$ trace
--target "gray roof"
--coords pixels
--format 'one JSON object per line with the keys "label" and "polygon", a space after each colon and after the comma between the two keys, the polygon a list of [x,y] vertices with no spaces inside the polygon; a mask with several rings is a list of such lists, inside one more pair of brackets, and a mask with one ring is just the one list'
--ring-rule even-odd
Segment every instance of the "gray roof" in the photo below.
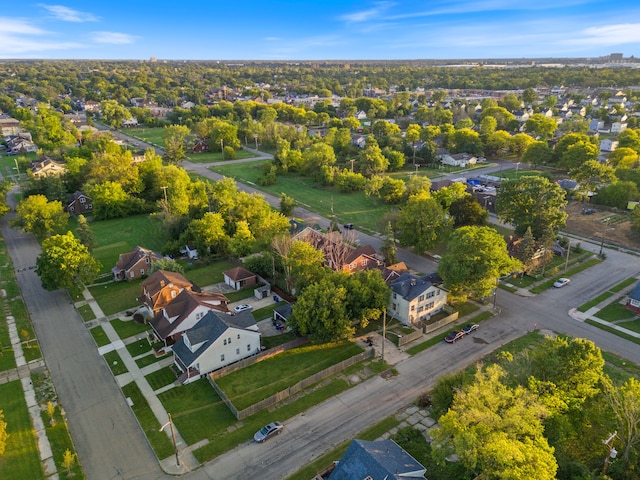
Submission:
{"label": "gray roof", "polygon": [[292,305],[288,303],[281,305],[274,308],[274,311],[281,317],[286,320],[288,319],[292,312]]}
{"label": "gray roof", "polygon": [[398,480],[410,478],[424,479],[426,468],[392,440],[374,441],[367,441],[355,439],[350,445],[331,474],[328,480],[361,480],[368,478],[375,480]]}
{"label": "gray roof", "polygon": [[391,282],[390,286],[393,292],[399,295],[408,301],[410,301],[416,298],[431,287],[440,285],[442,282],[441,278],[435,273],[434,273],[420,277],[409,273],[403,273],[399,278]]}

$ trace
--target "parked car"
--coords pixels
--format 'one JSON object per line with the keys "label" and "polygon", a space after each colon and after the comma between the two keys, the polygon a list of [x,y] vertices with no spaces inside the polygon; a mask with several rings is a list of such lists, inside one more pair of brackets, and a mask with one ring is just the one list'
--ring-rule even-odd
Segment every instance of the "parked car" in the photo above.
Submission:
{"label": "parked car", "polygon": [[284,426],[281,422],[275,421],[265,426],[257,432],[255,433],[254,438],[255,442],[261,443],[265,441],[273,436],[280,434]]}
{"label": "parked car", "polygon": [[354,224],[352,223],[346,223],[348,224],[344,224],[344,228],[350,230],[354,229]]}
{"label": "parked car", "polygon": [[557,288],[561,288],[565,286],[570,283],[570,279],[568,278],[561,278],[554,282],[553,287]]}
{"label": "parked car", "polygon": [[479,324],[475,323],[471,324],[469,324],[464,326],[462,329],[462,330],[465,334],[469,334],[478,329],[479,328]]}
{"label": "parked car", "polygon": [[465,335],[465,333],[461,330],[455,330],[447,335],[445,338],[445,342],[450,343],[454,343]]}
{"label": "parked car", "polygon": [[252,306],[248,304],[241,304],[234,307],[234,311],[237,313],[247,310],[251,310],[252,308]]}
{"label": "parked car", "polygon": [[590,215],[594,213],[595,213],[595,209],[587,208],[589,209],[583,209],[582,212],[583,215]]}

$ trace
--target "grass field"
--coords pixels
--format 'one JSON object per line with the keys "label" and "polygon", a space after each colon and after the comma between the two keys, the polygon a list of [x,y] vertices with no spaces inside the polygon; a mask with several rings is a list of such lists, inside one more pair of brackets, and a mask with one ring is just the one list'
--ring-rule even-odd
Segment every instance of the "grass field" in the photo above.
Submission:
{"label": "grass field", "polygon": [[234,158],[223,157],[221,152],[213,152],[193,153],[189,153],[186,157],[187,160],[194,163],[210,163],[230,160],[234,160],[250,158],[257,156],[251,152],[244,150],[239,150],[235,152]]}
{"label": "grass field", "polygon": [[0,460],[0,478],[4,480],[36,480],[43,479],[44,475],[41,465],[34,431],[20,381],[15,381],[0,385],[0,391],[1,407],[7,427],[8,438],[5,451]]}
{"label": "grass field", "polygon": [[41,414],[43,422],[45,426],[48,438],[52,448],[53,457],[59,473],[65,472],[64,475],[68,478],[72,477],[76,480],[81,480],[86,478],[77,458],[73,467],[68,474],[64,470],[63,465],[65,451],[69,449],[73,454],[75,449],[64,418],[61,413],[59,407],[56,407],[54,415],[54,423],[52,424],[47,413],[43,411]]}
{"label": "grass field", "polygon": [[145,142],[162,147],[164,144],[164,127],[157,127],[149,128],[141,127],[139,128],[128,128],[122,132],[128,135],[139,139]]}
{"label": "grass field", "polygon": [[22,179],[26,179],[26,170],[31,161],[36,160],[38,157],[37,153],[30,153],[8,156],[4,152],[0,152],[0,173],[5,178],[10,178],[16,174],[16,161],[22,178]]}
{"label": "grass field", "polygon": [[[356,355],[362,351],[360,347],[352,343],[347,343],[316,346],[306,346],[287,351],[281,354],[220,378],[216,382],[238,409],[242,409],[254,404],[261,400],[289,387],[310,376],[341,361]],[[294,371],[289,365],[297,365]]]}
{"label": "grass field", "polygon": [[114,376],[117,376],[129,372],[126,366],[123,362],[120,356],[116,350],[114,350],[105,354],[104,353],[104,358],[112,372]]}
{"label": "grass field", "polygon": [[258,186],[257,181],[262,173],[261,166],[265,161],[211,167],[211,170],[226,176],[251,185],[267,193],[277,196],[285,193],[296,200],[300,205],[329,218],[335,215],[340,223],[353,223],[357,229],[372,232],[381,231],[383,226],[379,225],[380,220],[385,213],[394,210],[392,206],[383,203],[380,199],[372,197],[366,197],[363,192],[347,194],[328,188],[322,188],[310,178],[292,175],[278,175],[276,184],[269,186]]}
{"label": "grass field", "polygon": [[119,319],[114,319],[116,320],[111,321],[111,324],[118,334],[123,340],[132,336],[136,335],[140,337],[144,337],[146,332],[152,328],[147,324],[139,324],[133,320],[123,321]]}
{"label": "grass field", "polygon": [[126,218],[90,222],[90,226],[95,236],[97,245],[91,253],[102,265],[100,273],[109,273],[116,263],[120,254],[132,251],[137,245],[156,251],[160,251],[166,242],[160,223],[147,215],[140,215]]}
{"label": "grass field", "polygon": [[104,346],[110,343],[110,341],[104,330],[102,326],[98,325],[90,329],[90,332],[94,339],[98,347]]}
{"label": "grass field", "polygon": [[136,307],[139,303],[136,298],[141,294],[140,280],[129,282],[124,281],[115,283],[111,283],[107,285],[94,285],[88,289],[106,316],[111,315]]}

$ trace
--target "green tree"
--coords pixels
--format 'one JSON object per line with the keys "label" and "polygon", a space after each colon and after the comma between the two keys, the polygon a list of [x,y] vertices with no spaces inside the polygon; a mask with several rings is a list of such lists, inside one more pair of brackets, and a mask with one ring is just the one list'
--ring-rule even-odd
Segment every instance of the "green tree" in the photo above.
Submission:
{"label": "green tree", "polygon": [[615,177],[615,173],[612,167],[602,164],[596,160],[588,160],[578,167],[570,171],[569,174],[571,178],[578,182],[581,193],[586,196],[589,191],[595,191],[599,184],[611,182]]}
{"label": "green tree", "polygon": [[352,324],[357,324],[362,328],[366,328],[369,322],[377,319],[381,317],[388,303],[390,291],[384,280],[378,271],[375,270],[357,271],[350,275],[345,273],[333,274],[332,276],[336,278],[335,283],[343,285],[347,291],[347,299],[346,312]]}
{"label": "green tree", "polygon": [[65,234],[55,235],[46,239],[42,243],[42,251],[36,261],[37,268],[36,272],[40,277],[44,289],[51,290],[66,288],[74,292],[80,291],[86,283],[93,281],[100,268],[100,264],[90,255],[89,251],[70,231]]}
{"label": "green tree", "polygon": [[70,474],[76,462],[76,454],[72,453],[68,447],[63,454],[63,458],[62,467],[68,475]]}
{"label": "green tree", "polygon": [[565,224],[567,215],[564,209],[567,203],[565,192],[558,184],[540,176],[525,176],[515,180],[503,181],[496,200],[496,212],[501,220],[514,225],[516,234],[523,235],[530,226],[535,239],[540,240],[549,236],[555,236]]}
{"label": "green tree", "polygon": [[225,230],[225,221],[220,213],[206,212],[202,219],[196,219],[191,221],[188,228],[186,240],[190,240],[194,244],[201,255],[205,255],[209,253],[221,254],[226,252],[229,240],[229,238]]}
{"label": "green tree", "polygon": [[385,237],[381,248],[381,252],[384,257],[386,265],[392,265],[397,263],[397,252],[394,232],[390,221],[389,223],[388,221],[385,232]]}
{"label": "green tree", "polygon": [[522,266],[518,260],[509,256],[504,238],[492,228],[488,227],[466,226],[455,230],[449,238],[447,251],[442,257],[439,267],[439,273],[443,279],[445,287],[461,298],[471,294],[481,298],[489,296],[496,287],[497,279],[507,274],[521,270]]}
{"label": "green tree", "polygon": [[76,234],[80,242],[87,247],[90,252],[96,245],[96,241],[95,236],[84,215],[80,214],[77,218],[78,225],[76,230]]}
{"label": "green tree", "polygon": [[[500,157],[504,155],[508,152],[511,140],[511,135],[507,132],[503,130],[498,130],[486,136],[484,149],[487,156],[492,157]],[[485,117],[488,119],[492,119],[494,117]]]}
{"label": "green tree", "polygon": [[294,198],[287,195],[283,192],[280,198],[280,212],[285,216],[289,217],[293,214],[296,203]]}
{"label": "green tree", "polygon": [[537,139],[542,140],[546,140],[552,137],[558,126],[558,125],[555,119],[547,117],[541,114],[533,114],[524,124],[525,131]]}
{"label": "green tree", "polygon": [[627,208],[628,202],[640,200],[640,192],[635,183],[628,181],[618,181],[597,189],[597,194],[591,199],[594,203],[618,208],[622,210]]}
{"label": "green tree", "polygon": [[640,135],[638,131],[639,130],[627,129],[618,134],[617,138],[619,142],[619,148],[630,148],[640,154]]}
{"label": "green tree", "polygon": [[488,116],[484,117],[480,123],[480,133],[483,137],[491,134],[495,132],[497,127],[497,121],[494,117]]}
{"label": "green tree", "polygon": [[634,449],[640,442],[640,381],[632,377],[622,385],[617,387],[608,382],[606,384],[606,392],[611,412],[614,414],[617,428],[618,436],[622,441],[623,445],[623,453],[622,458],[628,462]]}
{"label": "green tree", "polygon": [[492,479],[528,480],[534,478],[538,480],[551,480],[556,478],[557,465],[553,449],[546,440],[542,420],[548,416],[546,408],[526,389],[520,386],[512,388],[503,383],[505,372],[497,365],[490,365],[483,371],[479,365],[473,383],[464,388],[456,394],[451,409],[439,419],[439,427],[430,432],[436,442],[435,456],[442,462],[450,453],[456,453],[464,465],[478,474],[478,478]]}
{"label": "green tree", "polygon": [[154,272],[160,270],[179,273],[184,275],[185,271],[183,264],[180,263],[174,259],[165,257],[161,259],[154,261],[151,265],[149,269],[149,274]]}
{"label": "green tree", "polygon": [[483,226],[487,223],[489,212],[483,208],[473,196],[469,195],[454,199],[449,208],[449,213],[453,219],[453,225],[455,229],[463,226]]}
{"label": "green tree", "polygon": [[552,163],[554,158],[553,150],[549,147],[547,142],[541,141],[535,141],[527,146],[522,156],[522,161],[527,164],[534,166],[548,164]]}
{"label": "green tree", "polygon": [[93,202],[93,211],[94,217],[98,220],[102,220],[116,218],[123,218],[130,214],[132,210],[132,199],[124,190],[121,184],[115,182],[107,181],[107,182],[90,187],[87,191]]}
{"label": "green tree", "polygon": [[517,134],[512,136],[509,143],[509,152],[515,155],[520,160],[530,144],[531,145],[535,141],[532,137],[526,134],[522,133]]}
{"label": "green tree", "polygon": [[317,343],[345,340],[351,337],[355,331],[347,312],[347,290],[344,286],[336,285],[331,278],[324,278],[320,282],[309,285],[298,297],[289,322],[294,330],[298,331],[302,335],[308,336],[312,342]]}
{"label": "green tree", "polygon": [[559,165],[569,170],[573,170],[579,168],[584,163],[588,161],[597,161],[599,150],[598,146],[590,142],[578,142],[568,147],[560,159]]}
{"label": "green tree", "polygon": [[0,216],[3,216],[10,211],[10,207],[7,203],[7,195],[12,185],[10,181],[6,180],[2,180],[0,183]]}
{"label": "green tree", "polygon": [[448,137],[448,148],[453,153],[468,153],[474,155],[479,155],[483,153],[483,145],[479,134],[469,128],[461,128],[463,129],[456,130],[450,135]]}
{"label": "green tree", "polygon": [[107,124],[113,128],[118,128],[122,126],[122,122],[128,119],[132,116],[125,106],[119,104],[116,100],[105,100],[101,102],[101,114],[102,118]]}
{"label": "green tree", "polygon": [[414,124],[409,124],[406,129],[405,137],[407,141],[411,143],[413,151],[413,164],[415,165],[416,161],[415,160],[415,144],[420,138],[421,133],[421,129],[420,125]]}
{"label": "green tree", "polygon": [[364,175],[368,177],[384,173],[389,168],[389,162],[382,152],[374,136],[369,136],[366,140],[365,148],[361,150],[358,156],[358,170]]}
{"label": "green tree", "polygon": [[183,160],[187,151],[190,149],[192,138],[190,128],[184,125],[171,125],[164,128],[164,160],[171,164],[177,164]]}
{"label": "green tree", "polygon": [[399,234],[398,239],[402,245],[413,246],[418,253],[422,253],[435,246],[448,232],[448,227],[449,223],[444,211],[439,202],[425,193],[411,196],[408,200],[406,205],[400,210],[397,226],[399,230]]}
{"label": "green tree", "polygon": [[609,154],[607,161],[608,165],[609,165],[615,168],[621,168],[626,169],[635,168],[638,164],[639,157],[638,153],[634,150],[626,147],[618,148]]}
{"label": "green tree", "polygon": [[439,202],[442,206],[445,211],[448,211],[452,203],[459,199],[472,195],[466,192],[466,187],[463,183],[459,182],[455,182],[449,186],[444,187],[437,190],[432,193],[433,198]]}
{"label": "green tree", "polygon": [[48,201],[44,195],[32,195],[21,201],[16,208],[16,216],[10,224],[21,229],[25,232],[34,234],[40,240],[62,231],[66,228],[68,221],[68,215],[64,210],[61,201]]}
{"label": "green tree", "polygon": [[239,220],[235,226],[235,232],[229,242],[229,249],[232,255],[236,257],[242,257],[247,255],[253,251],[256,242],[253,234],[252,233],[246,220]]}

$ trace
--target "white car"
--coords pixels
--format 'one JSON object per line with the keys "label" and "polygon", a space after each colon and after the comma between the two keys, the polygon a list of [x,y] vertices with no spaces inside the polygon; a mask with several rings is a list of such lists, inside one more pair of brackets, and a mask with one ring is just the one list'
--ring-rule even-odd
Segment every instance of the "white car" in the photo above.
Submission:
{"label": "white car", "polygon": [[248,304],[241,304],[234,307],[234,311],[237,313],[248,310],[252,310],[252,306]]}
{"label": "white car", "polygon": [[557,288],[561,288],[569,284],[570,283],[570,279],[568,278],[561,278],[554,282],[553,287]]}

